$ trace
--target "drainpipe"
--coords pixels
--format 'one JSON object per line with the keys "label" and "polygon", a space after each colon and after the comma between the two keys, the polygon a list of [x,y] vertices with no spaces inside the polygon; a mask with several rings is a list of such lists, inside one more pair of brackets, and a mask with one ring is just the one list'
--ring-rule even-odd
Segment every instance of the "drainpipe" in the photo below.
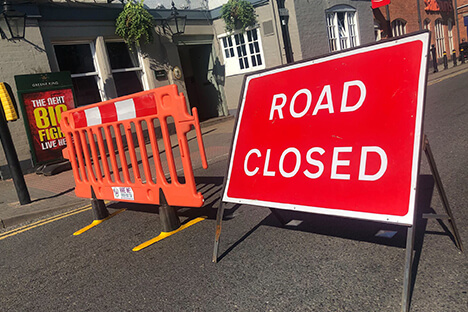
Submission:
{"label": "drainpipe", "polygon": [[422,22],[421,11],[420,4],[420,0],[416,0],[417,4],[418,16],[418,20],[419,30],[422,30],[423,29]]}
{"label": "drainpipe", "polygon": [[293,57],[293,53],[290,40],[289,30],[288,28],[289,14],[288,10],[285,8],[284,4],[284,0],[277,0],[280,21],[284,47],[286,56],[287,63],[291,63],[294,61]]}
{"label": "drainpipe", "polygon": [[276,37],[279,50],[280,57],[279,57],[281,65],[284,65],[282,49],[281,48],[280,36],[278,28],[278,20],[280,20],[280,24],[281,22],[281,20],[276,17],[276,13],[275,6],[277,10],[277,7],[275,2],[271,1],[271,5],[273,17],[275,28]]}
{"label": "drainpipe", "polygon": [[[460,37],[459,24],[458,17],[458,13],[457,0],[454,0],[454,12],[456,24],[457,32],[458,49],[456,50],[459,50]],[[463,5],[462,7],[464,7]]]}

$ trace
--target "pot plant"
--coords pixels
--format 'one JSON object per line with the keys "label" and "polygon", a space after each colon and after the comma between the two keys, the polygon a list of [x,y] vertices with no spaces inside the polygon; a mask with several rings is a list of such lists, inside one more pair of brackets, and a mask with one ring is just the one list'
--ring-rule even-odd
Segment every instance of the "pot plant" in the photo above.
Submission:
{"label": "pot plant", "polygon": [[221,12],[221,16],[225,23],[226,27],[226,31],[231,32],[237,30],[241,30],[242,34],[248,26],[254,26],[257,22],[256,17],[255,10],[252,4],[245,0],[230,0],[222,6]]}
{"label": "pot plant", "polygon": [[135,45],[140,47],[140,41],[144,40],[145,43],[150,43],[153,39],[152,31],[154,26],[152,21],[153,19],[152,15],[144,8],[143,3],[144,0],[139,1],[135,0],[129,0],[125,5],[122,11],[119,15],[116,21],[116,34],[124,39],[124,40],[130,48]]}

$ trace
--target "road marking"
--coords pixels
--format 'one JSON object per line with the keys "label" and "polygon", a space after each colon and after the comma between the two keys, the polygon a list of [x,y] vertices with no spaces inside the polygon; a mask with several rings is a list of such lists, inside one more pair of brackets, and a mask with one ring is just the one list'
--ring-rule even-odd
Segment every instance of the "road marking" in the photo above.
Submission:
{"label": "road marking", "polygon": [[139,251],[151,245],[183,230],[197,223],[206,219],[208,217],[204,216],[203,217],[199,217],[192,220],[182,225],[177,229],[173,231],[169,232],[161,232],[158,236],[139,245],[134,248],[133,247],[133,251]]}
{"label": "road marking", "polygon": [[452,78],[458,75],[468,72],[468,69],[465,69],[458,72],[453,73],[443,77],[436,79],[432,81],[428,82],[428,86],[430,86],[440,82],[447,79]]}
{"label": "road marking", "polygon": [[81,207],[64,213],[35,222],[0,234],[0,240],[16,235],[35,228],[55,221],[74,215],[92,209],[91,205],[86,205],[88,206]]}
{"label": "road marking", "polygon": [[95,220],[89,225],[73,233],[74,236],[77,236],[85,232],[98,225],[116,215],[126,210],[126,208],[123,208],[111,214],[107,217],[101,220]]}

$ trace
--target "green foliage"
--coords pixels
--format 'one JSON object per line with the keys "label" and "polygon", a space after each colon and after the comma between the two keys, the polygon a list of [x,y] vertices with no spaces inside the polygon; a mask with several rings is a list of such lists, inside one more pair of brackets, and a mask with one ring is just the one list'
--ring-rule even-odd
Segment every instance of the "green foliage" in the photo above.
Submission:
{"label": "green foliage", "polygon": [[144,0],[138,2],[130,0],[125,4],[122,12],[119,15],[116,21],[116,34],[124,39],[127,44],[130,48],[134,44],[140,47],[140,41],[144,39],[144,42],[149,43],[153,41],[153,36],[152,31],[154,26],[152,22],[153,18],[151,14],[144,8],[143,3]]}
{"label": "green foliage", "polygon": [[243,32],[245,32],[245,29],[250,26],[254,26],[257,22],[256,17],[255,10],[252,4],[245,0],[230,0],[225,4],[223,5],[221,11],[221,15],[226,25],[226,30],[229,32],[239,29]]}

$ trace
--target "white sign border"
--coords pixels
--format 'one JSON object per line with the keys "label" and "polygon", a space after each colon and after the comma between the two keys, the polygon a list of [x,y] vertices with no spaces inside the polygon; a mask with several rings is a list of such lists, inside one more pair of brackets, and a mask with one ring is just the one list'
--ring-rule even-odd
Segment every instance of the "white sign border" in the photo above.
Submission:
{"label": "white sign border", "polygon": [[[227,176],[222,201],[225,202],[291,210],[335,216],[347,217],[351,218],[409,225],[414,225],[414,216],[419,169],[420,158],[422,147],[422,141],[423,119],[425,95],[428,57],[430,33],[427,31],[406,36],[389,41],[370,45],[307,61],[265,71],[247,76],[244,83],[242,99],[240,104],[230,158]],[[405,216],[400,216],[361,212],[331,208],[289,204],[266,201],[230,197],[227,195],[232,172],[232,166],[235,155],[239,131],[243,114],[246,95],[250,81],[257,78],[299,68],[359,54],[376,50],[400,45],[421,40],[422,44],[422,57],[418,83],[417,106],[415,125],[411,179],[411,185],[409,207],[408,212]]]}

